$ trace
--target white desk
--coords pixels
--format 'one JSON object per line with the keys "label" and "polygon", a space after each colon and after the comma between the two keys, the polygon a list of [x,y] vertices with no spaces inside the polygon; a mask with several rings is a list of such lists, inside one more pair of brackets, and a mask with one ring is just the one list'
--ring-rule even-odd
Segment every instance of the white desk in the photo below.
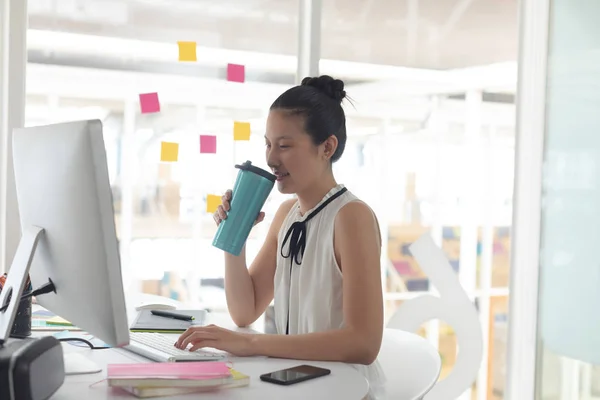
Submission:
{"label": "white desk", "polygon": [[[315,362],[311,361],[306,363],[330,369],[331,375],[286,387],[260,381],[259,375],[305,363],[297,360],[276,359],[263,357],[230,357],[233,367],[251,378],[249,386],[223,390],[218,392],[165,397],[165,399],[205,399],[256,400],[285,398],[314,400],[338,398],[343,399],[363,399],[368,391],[368,382],[357,370],[346,364],[333,362]],[[103,372],[92,374],[67,376],[63,385],[50,400],[111,399],[134,399],[134,396],[118,389],[108,387],[105,381],[89,387],[94,383],[106,378],[106,365],[112,363],[151,362],[149,360],[123,349],[113,349],[93,350],[64,343],[62,345],[65,352],[80,352],[103,368]],[[235,329],[232,322],[227,320],[226,316],[209,314],[208,323],[214,323],[229,329]],[[161,298],[154,296],[135,296],[128,305],[130,318],[135,315],[135,311],[130,311],[141,301],[155,301]],[[163,302],[178,305],[173,301],[162,297]]]}

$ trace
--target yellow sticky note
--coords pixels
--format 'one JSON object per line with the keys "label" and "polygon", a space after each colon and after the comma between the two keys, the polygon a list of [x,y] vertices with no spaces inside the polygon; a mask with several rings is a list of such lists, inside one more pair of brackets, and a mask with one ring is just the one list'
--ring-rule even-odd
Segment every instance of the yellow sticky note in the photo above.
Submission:
{"label": "yellow sticky note", "polygon": [[179,61],[197,61],[196,48],[196,42],[182,41],[178,42],[179,50]]}
{"label": "yellow sticky note", "polygon": [[170,142],[161,142],[161,161],[166,162],[175,162],[178,160],[178,156],[179,144]]}
{"label": "yellow sticky note", "polygon": [[217,210],[219,205],[222,203],[221,196],[209,194],[208,196],[207,194],[207,203],[206,201],[207,206],[206,211],[207,209],[207,213],[213,213]]}
{"label": "yellow sticky note", "polygon": [[234,122],[234,140],[237,141],[246,141],[250,140],[251,132],[251,130],[250,123],[246,122]]}
{"label": "yellow sticky note", "polygon": [[61,317],[57,316],[52,318],[51,318],[46,321],[46,324],[51,325],[57,325],[72,326],[72,324],[68,321]]}

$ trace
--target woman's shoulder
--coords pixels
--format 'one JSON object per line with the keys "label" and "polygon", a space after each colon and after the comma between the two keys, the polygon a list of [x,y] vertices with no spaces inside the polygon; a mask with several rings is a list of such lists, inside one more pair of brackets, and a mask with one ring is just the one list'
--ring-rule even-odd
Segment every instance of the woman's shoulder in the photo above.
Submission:
{"label": "woman's shoulder", "polygon": [[346,220],[351,219],[369,219],[376,218],[375,214],[373,210],[367,203],[360,199],[354,196],[354,198],[350,199],[342,206],[337,214],[336,219]]}
{"label": "woman's shoulder", "polygon": [[380,237],[380,229],[378,219],[375,212],[373,210],[367,203],[357,198],[356,198],[348,202],[341,207],[335,218],[335,229],[337,230],[344,231],[369,227],[372,226]]}
{"label": "woman's shoulder", "polygon": [[289,214],[290,210],[296,205],[297,201],[297,199],[293,198],[283,201],[279,208],[277,212],[282,214],[285,215]]}
{"label": "woman's shoulder", "polygon": [[275,232],[278,232],[284,224],[289,214],[292,209],[296,204],[297,199],[288,199],[281,203],[281,204],[276,212],[275,216],[274,216],[272,225]]}

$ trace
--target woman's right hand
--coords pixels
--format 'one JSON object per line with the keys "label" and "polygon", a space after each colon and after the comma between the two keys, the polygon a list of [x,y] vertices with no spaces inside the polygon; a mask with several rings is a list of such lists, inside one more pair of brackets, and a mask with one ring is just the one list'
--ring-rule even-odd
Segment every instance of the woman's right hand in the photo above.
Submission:
{"label": "woman's right hand", "polygon": [[[232,196],[232,191],[228,189],[222,197],[222,204],[218,206],[218,207],[214,214],[213,213],[213,218],[218,226],[221,222],[227,218],[227,213],[230,209],[230,203]],[[263,220],[265,216],[265,213],[261,211],[258,216],[254,224],[255,225]]]}

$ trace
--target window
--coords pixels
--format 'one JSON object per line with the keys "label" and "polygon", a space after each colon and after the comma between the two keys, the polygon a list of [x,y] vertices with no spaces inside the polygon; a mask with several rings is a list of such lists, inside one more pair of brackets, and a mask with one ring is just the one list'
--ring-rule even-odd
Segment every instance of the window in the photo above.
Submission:
{"label": "window", "polygon": [[[103,123],[126,288],[166,295],[192,303],[210,304],[212,309],[224,309],[223,255],[211,245],[216,227],[206,208],[207,194],[221,194],[233,184],[237,171],[233,165],[248,160],[265,168],[263,134],[270,102],[296,82],[299,2],[290,0],[167,1],[153,0],[29,0],[29,15],[26,126],[98,117]],[[375,209],[385,237],[382,263],[387,319],[402,301],[433,289],[406,247],[420,235],[430,230],[445,250],[466,291],[478,305],[489,350],[484,361],[491,360],[491,369],[481,374],[474,391],[478,399],[502,399],[511,230],[517,42],[517,11],[515,2],[482,1],[458,3],[429,0],[389,1],[323,1],[320,72],[344,79],[352,102],[346,104],[348,141],[344,157],[334,166],[337,179]],[[453,366],[456,348],[453,330],[442,323],[432,322],[422,332],[442,351],[445,372]],[[248,243],[248,263],[258,251],[275,210],[285,197],[274,191],[265,207],[267,221],[256,226]],[[196,41],[197,62],[178,62],[177,41]],[[141,113],[139,94],[157,93],[161,104],[159,113]],[[245,84],[226,81],[227,63],[245,64]],[[249,122],[252,128],[250,141],[233,141],[233,121]],[[179,144],[178,162],[160,162],[162,142]],[[217,154],[200,153],[200,135],[217,136]]]}

